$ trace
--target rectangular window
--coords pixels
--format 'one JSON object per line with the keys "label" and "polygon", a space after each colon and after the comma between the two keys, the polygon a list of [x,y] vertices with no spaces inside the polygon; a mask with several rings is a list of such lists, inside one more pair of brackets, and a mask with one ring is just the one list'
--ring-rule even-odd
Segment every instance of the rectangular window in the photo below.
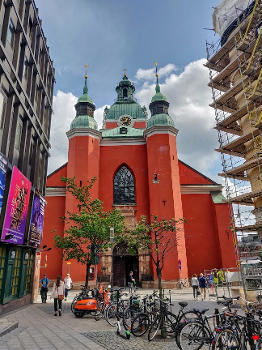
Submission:
{"label": "rectangular window", "polygon": [[28,76],[28,72],[29,62],[25,54],[24,58],[23,69],[23,76],[27,81]]}
{"label": "rectangular window", "polygon": [[15,27],[13,22],[11,18],[9,20],[8,32],[7,35],[7,39],[10,45],[13,46],[14,40],[15,31]]}
{"label": "rectangular window", "polygon": [[31,17],[29,19],[28,25],[28,29],[30,40],[32,40],[33,34],[33,21]]}
{"label": "rectangular window", "polygon": [[12,280],[12,288],[11,292],[12,296],[17,296],[18,294],[18,289],[20,277],[21,258],[21,250],[20,248],[16,248],[16,254],[14,262],[14,266]]}
{"label": "rectangular window", "polygon": [[2,295],[2,290],[4,286],[3,285],[4,271],[6,256],[6,248],[5,246],[1,246],[0,249],[0,295]]}
{"label": "rectangular window", "polygon": [[22,125],[22,120],[19,118],[17,122],[16,132],[15,137],[15,144],[14,146],[17,151],[21,150],[20,149],[21,140],[23,124]]}
{"label": "rectangular window", "polygon": [[5,108],[6,104],[6,100],[4,95],[0,92],[0,129],[2,129],[4,125]]}
{"label": "rectangular window", "polygon": [[31,292],[31,283],[33,275],[33,268],[34,256],[32,251],[31,251],[29,252],[28,253],[27,268],[26,272],[25,289],[25,294],[27,294]]}

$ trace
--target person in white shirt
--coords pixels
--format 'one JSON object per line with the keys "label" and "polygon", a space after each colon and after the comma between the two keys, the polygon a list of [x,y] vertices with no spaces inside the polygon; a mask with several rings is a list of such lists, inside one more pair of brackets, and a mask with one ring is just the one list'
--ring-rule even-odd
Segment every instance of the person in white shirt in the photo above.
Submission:
{"label": "person in white shirt", "polygon": [[54,316],[57,316],[57,311],[60,317],[62,314],[62,300],[64,299],[65,289],[65,283],[61,280],[61,276],[59,275],[58,275],[56,280],[53,285],[53,287],[50,298],[54,298]]}
{"label": "person in white shirt", "polygon": [[197,293],[199,286],[198,278],[197,278],[196,274],[194,274],[191,280],[191,285],[193,289],[193,295],[194,299],[197,299],[198,295],[197,294],[199,293]]}
{"label": "person in white shirt", "polygon": [[69,290],[72,288],[72,280],[69,273],[68,273],[64,280],[65,286],[65,302],[67,299]]}

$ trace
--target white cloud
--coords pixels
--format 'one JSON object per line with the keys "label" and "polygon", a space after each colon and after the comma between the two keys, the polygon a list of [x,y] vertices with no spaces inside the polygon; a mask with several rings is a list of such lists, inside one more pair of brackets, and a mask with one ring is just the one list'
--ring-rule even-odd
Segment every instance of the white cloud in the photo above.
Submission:
{"label": "white cloud", "polygon": [[68,140],[66,134],[75,115],[75,110],[74,106],[77,102],[77,98],[71,93],[65,93],[59,90],[53,100],[53,114],[52,119],[50,140],[51,144],[51,150],[50,152],[51,156],[49,159],[48,173],[53,171],[67,161],[68,149]]}
{"label": "white cloud", "polygon": [[[218,144],[216,131],[213,128],[215,124],[214,112],[209,106],[211,99],[211,92],[208,86],[208,71],[202,64],[206,61],[203,59],[188,64],[182,73],[178,74],[174,74],[175,65],[171,64],[159,69],[162,76],[166,75],[165,81],[161,85],[161,90],[167,97],[170,104],[169,113],[174,119],[175,125],[180,131],[177,138],[178,146],[178,152],[180,159],[184,161],[193,167],[220,182],[217,178],[215,168],[220,162],[220,155],[214,151]],[[68,143],[66,133],[69,129],[71,121],[75,118],[75,111],[74,106],[78,98],[71,93],[65,93],[60,90],[54,98],[54,114],[52,119],[51,138],[51,157],[49,160],[49,172],[54,170],[67,161]],[[136,96],[141,104],[148,106],[154,93],[155,84],[151,81],[145,81],[142,87],[137,92]],[[101,106],[95,112],[95,118],[98,124],[99,130],[102,126],[103,114],[105,106]],[[136,76],[146,77],[147,73],[143,75],[141,72],[147,72],[151,70],[144,70],[138,69]]]}
{"label": "white cloud", "polygon": [[[135,76],[137,80],[154,80],[155,78],[155,68],[147,69],[143,69],[139,68]],[[173,64],[167,64],[167,65],[159,69],[158,72],[159,78],[163,77],[170,74],[172,72],[176,70],[176,66]]]}
{"label": "white cloud", "polygon": [[105,105],[101,107],[99,107],[99,108],[95,110],[94,115],[94,117],[98,125],[98,129],[101,129],[103,124],[103,118],[104,110],[106,106],[109,107],[110,107],[109,105]]}
{"label": "white cloud", "polygon": [[[216,131],[213,128],[215,125],[214,111],[209,106],[211,99],[211,93],[210,89],[207,85],[209,80],[208,71],[203,65],[206,61],[203,59],[189,63],[179,75],[173,72],[167,76],[163,84],[161,84],[161,92],[166,95],[170,104],[169,113],[174,120],[175,126],[180,130],[177,138],[178,146],[178,152],[180,159],[204,173],[208,175],[212,172],[212,168],[220,159],[219,155],[214,150],[218,144]],[[140,103],[148,106],[153,95],[155,86],[154,83],[150,84],[146,82],[136,95]]]}
{"label": "white cloud", "polygon": [[[50,140],[51,144],[51,150],[50,152],[51,156],[49,159],[48,173],[52,172],[63,164],[68,161],[68,140],[66,134],[70,127],[70,125],[76,114],[74,106],[77,101],[77,97],[70,93],[66,93],[59,90],[54,98],[53,103],[53,112],[51,130]],[[94,116],[98,124],[98,129],[102,128],[103,114],[105,106],[99,108],[95,111]]]}

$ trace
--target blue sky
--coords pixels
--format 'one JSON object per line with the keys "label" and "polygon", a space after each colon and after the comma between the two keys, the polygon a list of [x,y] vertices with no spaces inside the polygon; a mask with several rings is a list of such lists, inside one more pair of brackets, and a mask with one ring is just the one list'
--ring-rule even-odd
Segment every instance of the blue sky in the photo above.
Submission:
{"label": "blue sky", "polygon": [[98,106],[110,103],[114,97],[114,88],[121,76],[123,68],[127,68],[128,76],[133,79],[138,68],[146,69],[152,67],[154,61],[158,61],[162,67],[173,61],[180,71],[190,62],[206,56],[205,49],[205,40],[214,41],[214,32],[202,29],[205,27],[212,28],[212,7],[218,4],[220,0],[164,0],[160,1],[152,0],[73,0],[36,0],[36,4],[39,8],[39,15],[43,22],[43,28],[56,70],[56,90],[70,91],[77,96],[81,93],[83,70],[83,65],[88,62],[89,87],[90,93]]}
{"label": "blue sky", "polygon": [[49,162],[49,173],[66,161],[68,143],[65,135],[75,114],[74,107],[76,100],[82,93],[84,69],[84,64],[88,64],[88,81],[89,93],[97,107],[95,118],[101,125],[104,106],[112,104],[116,96],[115,88],[122,76],[123,68],[127,68],[127,75],[135,83],[138,102],[147,107],[154,92],[154,76],[153,67],[154,61],[158,61],[162,73],[160,77],[161,89],[166,95],[170,103],[170,114],[174,119],[176,127],[180,130],[178,138],[178,150],[180,159],[216,180],[222,182],[216,175],[220,170],[220,155],[213,151],[217,146],[214,111],[208,106],[212,99],[211,92],[208,86],[208,71],[204,66],[206,55],[205,41],[218,41],[218,36],[214,32],[202,28],[212,28],[212,7],[219,4],[221,0],[164,0],[160,1],[152,0],[73,0],[35,0],[50,50],[50,55],[56,70],[56,80],[54,100],[54,113],[52,121],[51,138],[52,147]]}

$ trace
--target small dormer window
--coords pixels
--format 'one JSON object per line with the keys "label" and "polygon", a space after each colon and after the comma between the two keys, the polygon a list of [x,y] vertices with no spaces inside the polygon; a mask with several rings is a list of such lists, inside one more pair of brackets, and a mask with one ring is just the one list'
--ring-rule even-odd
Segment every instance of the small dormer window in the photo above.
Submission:
{"label": "small dormer window", "polygon": [[128,95],[127,90],[127,88],[124,88],[123,91],[123,98],[126,99],[127,99]]}

